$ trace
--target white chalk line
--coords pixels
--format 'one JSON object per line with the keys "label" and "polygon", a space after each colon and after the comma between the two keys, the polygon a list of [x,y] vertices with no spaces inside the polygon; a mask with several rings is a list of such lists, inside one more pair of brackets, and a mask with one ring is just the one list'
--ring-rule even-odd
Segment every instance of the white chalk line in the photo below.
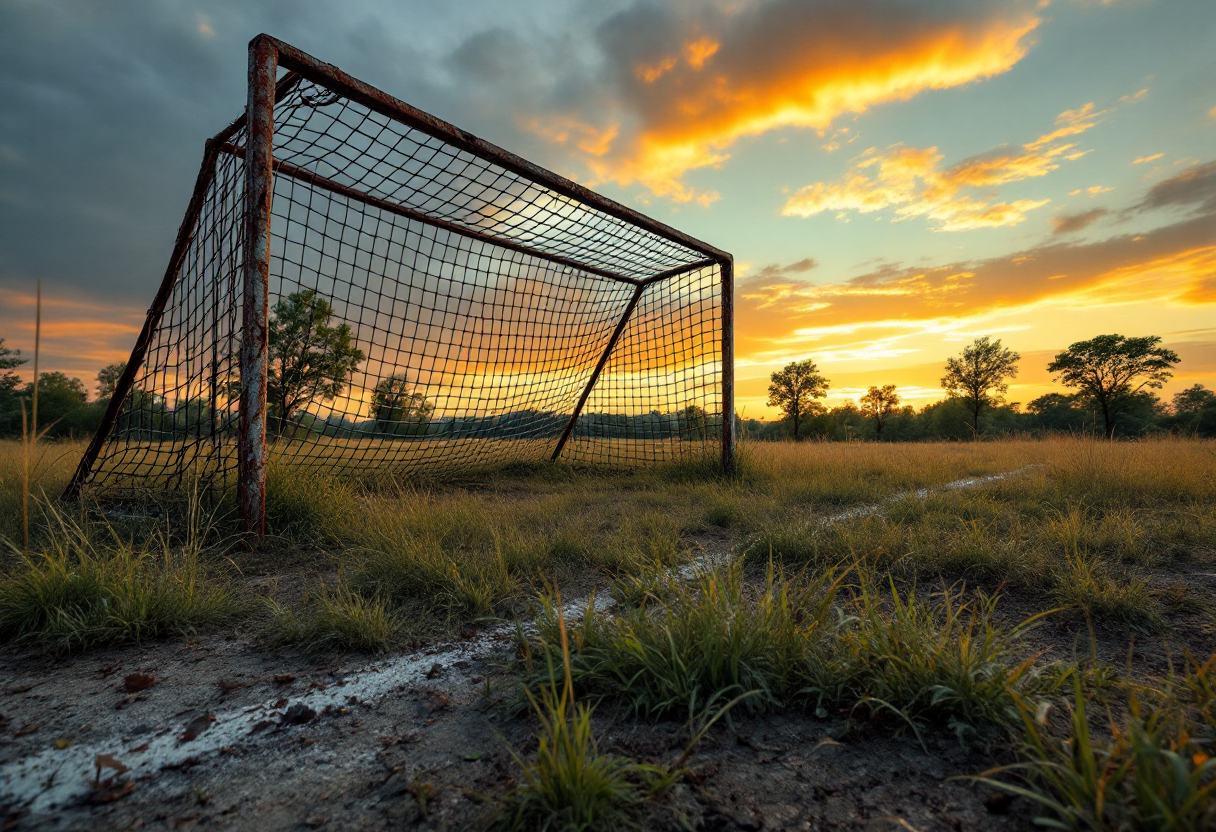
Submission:
{"label": "white chalk line", "polygon": [[[165,730],[150,738],[133,737],[125,742],[117,732],[104,740],[72,745],[65,749],[48,749],[0,767],[0,802],[8,802],[38,813],[79,801],[91,793],[97,755],[111,754],[130,769],[124,776],[137,780],[155,775],[160,770],[243,743],[247,745],[275,735],[286,708],[299,704],[316,711],[319,718],[338,709],[352,711],[371,704],[395,690],[426,687],[442,691],[470,685],[479,672],[473,664],[503,656],[516,635],[517,625],[505,622],[485,629],[473,640],[439,645],[424,651],[375,662],[336,681],[295,696],[280,707],[283,697],[216,715],[213,724],[191,741],[181,741],[179,731]],[[878,504],[863,506],[809,520],[797,528],[803,529],[881,513],[888,506],[912,496],[923,499],[935,492],[973,488],[1008,478],[1038,466],[1033,465],[998,474],[957,480],[934,489],[925,488],[899,493]],[[689,579],[749,548],[759,538],[753,538],[729,553],[710,553],[678,569],[679,577]],[[567,622],[581,621],[589,606],[588,598],[562,605]],[[596,611],[616,606],[610,597],[595,598]],[[437,680],[427,677],[435,663],[444,668]],[[254,732],[255,725],[276,721],[276,726]],[[525,625],[526,632],[534,627],[534,622]]]}

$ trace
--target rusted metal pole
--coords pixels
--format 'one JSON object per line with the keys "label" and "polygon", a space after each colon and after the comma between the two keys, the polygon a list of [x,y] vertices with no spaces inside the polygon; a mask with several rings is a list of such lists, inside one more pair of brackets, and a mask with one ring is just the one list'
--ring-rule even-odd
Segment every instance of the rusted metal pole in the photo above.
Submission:
{"label": "rusted metal pole", "polygon": [[722,330],[721,343],[722,381],[722,466],[725,473],[733,473],[736,464],[735,449],[734,376],[734,335],[733,331],[734,317],[733,290],[733,258],[729,256],[720,262]]}
{"label": "rusted metal pole", "polygon": [[557,461],[573,430],[586,402],[614,348],[624,331],[641,297],[645,291],[645,286],[639,285],[632,296],[593,371],[551,456],[551,461]]}
{"label": "rusted metal pole", "polygon": [[238,501],[243,530],[251,544],[261,538],[265,531],[269,281],[273,179],[273,143],[275,88],[278,55],[275,43],[267,36],[259,36],[249,44],[248,91],[246,118],[247,133],[245,167],[242,331],[240,357],[240,385],[238,444]]}
{"label": "rusted metal pole", "polygon": [[189,204],[177,235],[170,261],[163,276],[160,286],[147,312],[144,324],[136,341],[123,373],[118,380],[100,423],[63,495],[63,499],[73,499],[90,475],[102,447],[112,431],[123,403],[133,386],[135,378],[142,367],[153,337],[158,329],[166,306],[178,279],[190,245],[193,239],[207,193],[215,174],[215,165],[218,154],[214,140],[209,140],[206,145],[204,156]]}

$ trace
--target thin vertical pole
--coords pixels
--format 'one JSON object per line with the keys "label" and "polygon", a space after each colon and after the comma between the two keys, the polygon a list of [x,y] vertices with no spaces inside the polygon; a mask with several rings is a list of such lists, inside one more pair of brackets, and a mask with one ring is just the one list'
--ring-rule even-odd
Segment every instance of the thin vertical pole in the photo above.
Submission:
{"label": "thin vertical pole", "polygon": [[733,296],[733,257],[720,261],[722,317],[721,355],[722,367],[722,465],[725,472],[732,473],[736,465],[735,454],[734,370],[734,336],[733,329],[734,319]]}
{"label": "thin vertical pole", "polygon": [[243,529],[251,543],[260,539],[265,531],[266,449],[270,243],[273,184],[273,125],[278,54],[273,41],[260,35],[249,44],[248,91],[246,118],[247,135],[245,161],[246,175],[244,209],[242,334],[240,356],[241,392],[239,406],[238,457],[238,500]]}

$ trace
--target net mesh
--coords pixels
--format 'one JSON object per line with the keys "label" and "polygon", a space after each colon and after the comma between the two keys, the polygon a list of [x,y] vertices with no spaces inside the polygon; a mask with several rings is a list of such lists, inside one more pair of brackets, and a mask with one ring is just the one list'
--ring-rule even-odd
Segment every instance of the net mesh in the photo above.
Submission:
{"label": "net mesh", "polygon": [[[548,459],[572,426],[561,460],[625,465],[720,453],[722,407],[721,274],[704,254],[616,217],[313,83],[300,81],[276,102],[270,288],[268,427],[271,457],[336,474],[398,473]],[[236,481],[245,133],[239,129],[218,149],[197,222],[146,356],[84,482],[102,493],[173,489],[198,480],[223,488]]]}

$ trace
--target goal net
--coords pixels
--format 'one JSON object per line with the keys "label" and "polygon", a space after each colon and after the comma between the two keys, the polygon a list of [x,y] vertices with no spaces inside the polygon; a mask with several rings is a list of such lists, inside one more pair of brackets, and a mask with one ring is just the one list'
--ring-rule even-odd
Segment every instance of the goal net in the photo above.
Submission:
{"label": "goal net", "polygon": [[[270,51],[281,70],[266,117],[243,117],[209,141],[198,181],[168,269],[114,398],[72,484],[106,496],[178,488],[197,482],[225,488],[237,480],[243,453],[261,443],[271,462],[357,476],[545,460],[624,465],[706,456],[729,465],[731,452],[730,321],[731,261],[727,254],[557,176],[386,95],[280,42],[261,35],[250,46]],[[251,134],[272,147],[267,221],[259,225],[255,148]],[[258,272],[259,227],[267,247]]]}

